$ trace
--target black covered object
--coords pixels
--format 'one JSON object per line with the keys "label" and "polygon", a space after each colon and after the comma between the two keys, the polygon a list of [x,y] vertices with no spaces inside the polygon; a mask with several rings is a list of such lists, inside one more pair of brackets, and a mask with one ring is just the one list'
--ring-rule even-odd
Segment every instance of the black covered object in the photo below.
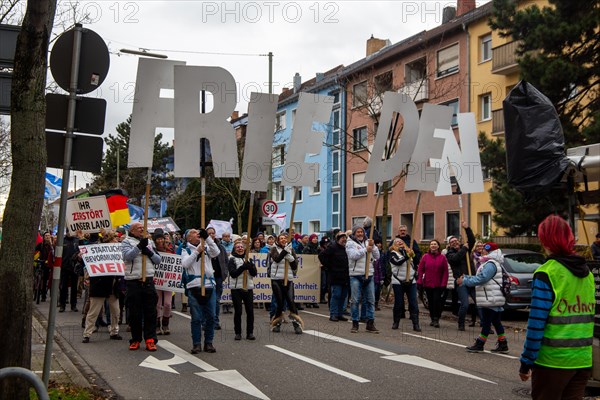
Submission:
{"label": "black covered object", "polygon": [[508,182],[524,195],[526,203],[535,201],[551,190],[553,185],[558,182],[569,163],[565,153],[563,132],[557,112],[549,99],[532,85],[525,81],[520,81],[511,91],[503,103],[505,127],[506,150]]}

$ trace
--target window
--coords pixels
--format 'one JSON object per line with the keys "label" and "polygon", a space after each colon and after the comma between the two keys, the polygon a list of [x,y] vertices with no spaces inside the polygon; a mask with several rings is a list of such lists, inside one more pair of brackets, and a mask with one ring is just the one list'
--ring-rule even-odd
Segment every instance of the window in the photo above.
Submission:
{"label": "window", "polygon": [[[392,237],[392,232],[393,228],[392,223],[392,216],[388,214],[386,222],[386,227],[385,236],[389,238]],[[382,236],[383,234],[382,229],[383,223],[382,225],[383,220],[382,216],[377,216],[376,219],[376,227],[379,231]]]}
{"label": "window", "polygon": [[392,90],[393,86],[393,74],[391,70],[386,72],[379,75],[375,76],[374,80],[375,90],[377,95],[381,95],[387,91]]}
{"label": "window", "polygon": [[435,234],[434,227],[434,213],[423,213],[422,216],[422,220],[423,240],[430,240],[434,239],[434,232]]}
{"label": "window", "polygon": [[460,217],[459,212],[446,212],[446,236],[460,236]]}
{"label": "window", "polygon": [[[378,181],[375,185],[375,190],[374,195],[376,195],[378,194],[380,190],[382,191],[381,194],[383,194],[383,184],[381,185],[381,189],[380,188],[380,184]],[[392,193],[392,181],[388,181],[388,193]]]}
{"label": "window", "polygon": [[337,150],[332,152],[332,173],[331,180],[332,188],[339,188],[340,186],[340,152],[341,151]]}
{"label": "window", "polygon": [[459,101],[460,100],[456,99],[448,102],[442,103],[441,104],[441,105],[445,105],[451,107],[453,110],[453,114],[451,124],[453,126],[457,125],[457,115],[459,111]]}
{"label": "window", "polygon": [[331,227],[334,228],[339,228],[340,226],[340,193],[338,192],[334,192],[336,193],[332,193],[332,222]]}
{"label": "window", "polygon": [[437,52],[437,77],[443,77],[456,72],[459,70],[459,48],[458,43],[451,46],[445,48]]}
{"label": "window", "polygon": [[405,80],[406,84],[409,84],[421,82],[426,76],[426,58],[421,58],[405,65]]}
{"label": "window", "polygon": [[339,146],[341,144],[340,129],[340,110],[341,109],[337,108],[333,110],[332,115],[332,142],[331,144],[335,146]]}
{"label": "window", "polygon": [[413,235],[411,236],[416,236],[416,232],[414,232],[413,231],[413,214],[411,213],[404,213],[400,214],[400,224],[397,226],[404,225],[407,227],[408,232],[413,232]]}
{"label": "window", "polygon": [[360,173],[356,173],[352,175],[352,196],[362,196],[367,195],[368,184],[364,182],[364,179],[366,174],[367,173],[364,172]]}
{"label": "window", "polygon": [[294,233],[302,233],[302,222],[295,222],[293,223]]}
{"label": "window", "polygon": [[320,232],[320,221],[318,220],[314,221],[309,221],[309,231],[311,234]]}
{"label": "window", "polygon": [[488,94],[481,95],[480,98],[480,120],[483,121],[490,120],[491,118],[491,94],[487,93]]}
{"label": "window", "polygon": [[367,100],[367,83],[368,82],[364,81],[353,86],[352,107],[359,107],[365,105]]}
{"label": "window", "polygon": [[276,114],[275,127],[275,132],[286,129],[285,119],[286,121],[286,113],[287,112],[283,111]]}
{"label": "window", "polygon": [[492,232],[491,231],[491,213],[487,212],[485,213],[479,213],[479,221],[480,233],[482,237],[490,237]]}
{"label": "window", "polygon": [[488,34],[481,37],[480,38],[480,62],[484,62],[490,60],[492,57],[492,38],[491,34]]}
{"label": "window", "polygon": [[366,149],[368,145],[367,128],[365,127],[360,127],[362,128],[357,128],[353,130],[353,151],[357,151],[361,150]]}
{"label": "window", "polygon": [[337,91],[334,93],[329,93],[330,96],[333,96],[333,104],[335,105],[340,103],[340,93],[341,92]]}
{"label": "window", "polygon": [[285,201],[285,190],[284,186],[281,185],[281,182],[273,182],[272,189],[272,199],[277,202],[280,202]]}
{"label": "window", "polygon": [[490,171],[488,167],[482,166],[482,176],[484,180],[488,180],[491,179]]}
{"label": "window", "polygon": [[292,111],[292,119],[291,128],[295,127],[294,126],[296,116],[296,112],[297,110],[295,109],[293,110]]}
{"label": "window", "polygon": [[302,202],[303,198],[303,188],[301,187],[297,187],[296,194],[296,202]]}
{"label": "window", "polygon": [[279,145],[274,147],[272,153],[273,167],[278,167],[284,164],[285,162],[285,146],[283,145]]}
{"label": "window", "polygon": [[320,194],[321,188],[321,183],[320,179],[318,179],[315,185],[309,189],[309,195],[315,195]]}
{"label": "window", "polygon": [[363,226],[364,219],[366,218],[365,216],[362,216],[358,217],[353,217],[352,220],[352,226]]}

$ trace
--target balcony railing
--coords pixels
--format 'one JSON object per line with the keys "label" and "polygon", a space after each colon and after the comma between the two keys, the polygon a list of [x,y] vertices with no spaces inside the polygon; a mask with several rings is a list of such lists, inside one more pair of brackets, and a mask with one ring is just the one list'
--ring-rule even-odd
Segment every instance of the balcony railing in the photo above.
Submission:
{"label": "balcony railing", "polygon": [[513,41],[492,49],[492,68],[491,72],[495,74],[506,75],[518,71],[518,66],[516,57],[516,53],[519,43],[518,41]]}
{"label": "balcony railing", "polygon": [[503,109],[499,109],[497,110],[493,110],[492,113],[492,135],[499,135],[504,133],[504,118]]}
{"label": "balcony railing", "polygon": [[416,102],[426,100],[428,99],[428,82],[425,78],[424,80],[420,80],[415,82],[407,83],[400,89],[400,92],[406,94],[412,98]]}

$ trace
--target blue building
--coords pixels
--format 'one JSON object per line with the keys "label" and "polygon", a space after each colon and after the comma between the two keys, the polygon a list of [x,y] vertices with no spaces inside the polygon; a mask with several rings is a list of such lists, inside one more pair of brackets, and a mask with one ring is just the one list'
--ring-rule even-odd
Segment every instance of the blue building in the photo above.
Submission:
{"label": "blue building", "polygon": [[296,206],[293,224],[296,233],[324,233],[343,226],[344,216],[343,202],[344,184],[343,169],[345,141],[341,128],[344,124],[345,96],[338,79],[343,67],[341,65],[325,73],[318,73],[314,78],[302,84],[298,73],[294,78],[294,89],[284,90],[279,99],[273,145],[273,171],[272,198],[278,205],[278,213],[287,213],[288,222],[291,216],[293,200],[293,188],[281,186],[281,178],[292,133],[300,92],[333,96],[333,108],[330,121],[326,128],[325,140],[319,154],[311,154],[306,157],[306,163],[319,163],[319,180],[315,186],[298,188]]}

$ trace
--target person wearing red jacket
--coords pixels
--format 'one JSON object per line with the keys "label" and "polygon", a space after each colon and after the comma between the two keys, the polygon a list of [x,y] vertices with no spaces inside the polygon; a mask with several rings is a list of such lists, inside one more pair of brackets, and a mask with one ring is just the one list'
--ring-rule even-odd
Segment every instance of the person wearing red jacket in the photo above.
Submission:
{"label": "person wearing red jacket", "polygon": [[430,326],[440,328],[439,321],[443,307],[443,293],[446,288],[449,276],[448,267],[448,262],[446,258],[441,252],[440,244],[438,240],[434,239],[429,243],[429,251],[422,257],[418,267],[417,285],[422,285],[426,294],[429,306],[430,317],[431,321]]}

